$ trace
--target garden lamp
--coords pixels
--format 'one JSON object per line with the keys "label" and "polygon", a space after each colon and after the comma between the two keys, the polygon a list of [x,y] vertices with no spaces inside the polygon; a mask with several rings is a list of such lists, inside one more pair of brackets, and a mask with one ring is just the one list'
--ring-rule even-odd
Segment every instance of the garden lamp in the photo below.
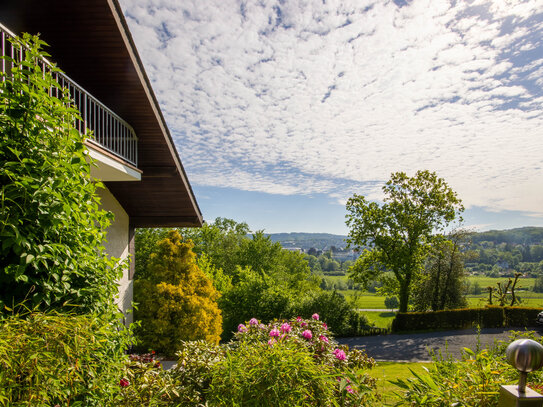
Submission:
{"label": "garden lamp", "polygon": [[518,339],[509,344],[506,350],[506,357],[508,362],[520,372],[520,378],[518,386],[501,386],[499,405],[500,407],[519,406],[543,406],[543,396],[531,389],[526,387],[527,373],[539,370],[543,365],[543,346],[534,340],[528,339]]}

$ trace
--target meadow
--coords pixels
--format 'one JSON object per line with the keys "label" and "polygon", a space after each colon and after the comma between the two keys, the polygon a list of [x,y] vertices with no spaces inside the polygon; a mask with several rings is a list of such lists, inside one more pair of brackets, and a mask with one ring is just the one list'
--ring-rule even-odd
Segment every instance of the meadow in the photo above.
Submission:
{"label": "meadow", "polygon": [[[385,328],[389,327],[394,316],[394,312],[387,311],[384,303],[385,297],[376,293],[364,292],[357,290],[337,290],[341,293],[353,304],[356,309],[369,310],[376,310],[374,311],[364,311],[364,315],[377,327]],[[470,287],[474,287],[477,283],[483,292],[477,295],[471,294],[467,295],[468,306],[472,308],[483,307],[488,304],[488,293],[485,287],[497,287],[497,283],[507,283],[508,278],[495,278],[483,276],[470,276],[466,279]],[[543,307],[543,293],[536,293],[532,291],[535,282],[535,278],[520,278],[516,287],[517,296],[521,298],[523,306]],[[347,286],[348,276],[324,276],[329,284],[335,284],[341,286]]]}

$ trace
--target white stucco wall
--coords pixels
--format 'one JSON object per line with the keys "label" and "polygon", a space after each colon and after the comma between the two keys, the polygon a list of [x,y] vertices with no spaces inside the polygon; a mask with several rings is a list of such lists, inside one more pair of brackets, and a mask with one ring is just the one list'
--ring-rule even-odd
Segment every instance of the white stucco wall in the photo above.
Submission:
{"label": "white stucco wall", "polygon": [[[101,199],[101,204],[102,208],[113,213],[115,217],[114,221],[107,231],[107,242],[104,242],[104,246],[108,255],[124,260],[128,258],[129,254],[129,217],[120,204],[107,188],[100,188],[97,192]],[[129,313],[133,299],[133,280],[129,280],[129,269],[127,266],[123,271],[123,275],[119,282],[119,293],[116,299],[116,303],[125,316],[125,320],[126,324],[133,323],[132,312]]]}

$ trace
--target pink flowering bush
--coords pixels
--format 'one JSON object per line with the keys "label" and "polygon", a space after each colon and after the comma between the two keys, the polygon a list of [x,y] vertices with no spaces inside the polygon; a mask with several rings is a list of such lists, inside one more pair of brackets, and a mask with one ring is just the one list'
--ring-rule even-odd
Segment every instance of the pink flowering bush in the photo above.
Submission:
{"label": "pink flowering bush", "polygon": [[202,341],[182,341],[176,366],[168,371],[164,371],[153,353],[137,356],[130,356],[130,362],[117,380],[118,390],[121,396],[120,406],[216,406],[248,405],[289,407],[294,406],[370,406],[379,405],[379,397],[376,393],[376,382],[368,373],[376,363],[363,352],[338,345],[320,318],[294,318],[290,320],[275,320],[266,325],[255,319],[239,325],[239,329],[229,343],[217,345]]}
{"label": "pink flowering bush", "polygon": [[[242,332],[238,331],[229,345],[232,359],[228,357],[222,362],[219,374],[212,380],[211,386],[222,395],[218,398],[224,401],[228,397],[233,397],[232,403],[244,404],[244,397],[260,397],[267,402],[263,405],[323,405],[360,406],[373,404],[380,397],[375,394],[376,381],[368,375],[368,371],[375,365],[375,361],[360,350],[349,350],[347,346],[341,346],[335,341],[327,327],[320,319],[317,313],[309,319],[298,317],[288,320],[275,320],[266,325],[246,324],[247,330]],[[325,383],[334,391],[330,394],[325,392],[313,399],[306,394],[312,401],[296,402],[292,399],[287,403],[280,400],[272,402],[273,394],[266,393],[265,389],[269,386],[280,395],[284,392],[298,392],[291,388],[296,385],[296,381],[307,372],[297,371],[304,366],[292,367],[293,359],[302,358],[308,370],[316,369],[312,374],[318,371],[319,380],[324,376],[334,379]],[[276,374],[277,385],[273,386],[269,383],[262,383],[255,388],[249,389],[245,387]],[[266,358],[276,358],[280,353],[285,359],[281,372],[270,373],[270,364],[276,370],[283,362],[272,362]],[[316,385],[315,391],[322,391],[316,375],[308,382],[315,381]],[[238,386],[244,388],[244,396],[236,393]],[[235,379],[237,383],[226,383],[226,378]],[[311,364],[303,359],[310,355]],[[254,376],[248,377],[248,371],[252,371]],[[280,383],[288,377],[290,382]],[[319,397],[327,402],[318,402]],[[284,385],[285,389],[278,391]],[[289,372],[296,378],[290,377]]]}
{"label": "pink flowering bush", "polygon": [[309,330],[304,330],[302,333],[302,337],[308,340],[311,340],[312,338],[312,332]]}

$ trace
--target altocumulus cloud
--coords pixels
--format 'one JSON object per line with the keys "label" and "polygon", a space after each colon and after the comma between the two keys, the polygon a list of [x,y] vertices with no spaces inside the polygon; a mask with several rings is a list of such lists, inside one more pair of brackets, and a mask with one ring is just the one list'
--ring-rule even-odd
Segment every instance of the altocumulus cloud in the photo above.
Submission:
{"label": "altocumulus cloud", "polygon": [[440,0],[392,1],[301,1],[280,0],[244,1],[213,0],[121,0],[129,25],[192,182],[197,185],[228,187],[288,195],[322,193],[342,202],[355,191],[379,198],[377,186],[394,171],[435,170],[457,190],[467,206],[482,206],[494,210],[519,210],[539,214],[543,213],[543,175],[541,159],[543,152],[543,3],[539,0],[518,2],[505,0],[444,1]]}

